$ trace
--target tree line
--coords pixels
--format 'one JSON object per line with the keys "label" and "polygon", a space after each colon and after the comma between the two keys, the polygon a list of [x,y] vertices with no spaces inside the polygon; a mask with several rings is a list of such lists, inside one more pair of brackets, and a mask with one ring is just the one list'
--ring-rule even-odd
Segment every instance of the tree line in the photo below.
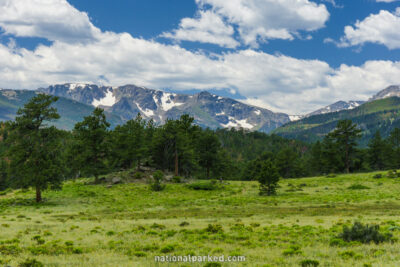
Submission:
{"label": "tree line", "polygon": [[204,129],[194,124],[194,119],[188,115],[182,115],[178,120],[168,120],[162,125],[156,125],[152,120],[146,121],[140,115],[111,130],[103,109],[95,108],[91,115],[84,117],[83,121],[77,123],[72,131],[64,131],[56,128],[50,124],[61,117],[52,105],[58,97],[40,94],[33,98],[18,111],[15,120],[0,123],[0,189],[32,187],[36,189],[36,200],[40,203],[42,190],[49,188],[59,189],[64,180],[73,178],[94,176],[95,183],[99,182],[100,176],[110,172],[134,168],[138,171],[145,166],[180,176],[204,179],[259,180],[263,194],[273,194],[277,181],[280,177],[291,178],[342,172],[354,172],[400,168],[400,131],[397,127],[387,139],[383,139],[377,131],[367,148],[359,148],[358,143],[362,133],[356,125],[348,120],[340,121],[335,129],[324,137],[323,141],[310,144],[295,140],[289,140],[273,134],[269,135],[258,132],[249,132],[242,129],[220,129],[216,130]]}

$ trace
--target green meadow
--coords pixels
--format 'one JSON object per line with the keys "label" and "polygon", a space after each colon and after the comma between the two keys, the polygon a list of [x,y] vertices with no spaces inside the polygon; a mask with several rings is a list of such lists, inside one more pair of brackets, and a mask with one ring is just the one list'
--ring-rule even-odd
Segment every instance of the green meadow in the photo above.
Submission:
{"label": "green meadow", "polygon": [[[225,181],[214,190],[195,190],[184,184],[168,183],[164,191],[156,192],[150,190],[148,184],[140,181],[115,185],[92,185],[92,179],[80,179],[66,182],[61,191],[44,191],[44,203],[34,203],[34,190],[19,190],[2,192],[0,198],[0,264],[7,266],[30,266],[21,264],[34,259],[48,266],[248,266],[397,266],[400,262],[400,246],[397,240],[400,236],[400,178],[387,178],[386,173],[382,173],[383,178],[373,178],[378,173],[366,173],[325,177],[280,180],[276,196],[258,196],[259,186],[257,182]],[[364,244],[357,242],[345,242],[337,238],[345,225],[351,225],[356,221],[366,224],[379,224],[381,233],[390,233],[393,237],[390,242]],[[219,256],[246,256],[246,262],[214,264],[205,262],[191,263],[156,263],[153,257],[166,255]]]}

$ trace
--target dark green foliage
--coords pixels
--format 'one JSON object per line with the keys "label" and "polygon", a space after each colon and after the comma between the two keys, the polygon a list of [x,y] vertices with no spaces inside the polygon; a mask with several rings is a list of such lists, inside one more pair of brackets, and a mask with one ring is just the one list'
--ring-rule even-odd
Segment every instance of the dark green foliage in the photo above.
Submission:
{"label": "dark green foliage", "polygon": [[35,259],[26,259],[25,261],[20,263],[18,266],[19,267],[42,267],[45,265],[39,261],[38,261]]}
{"label": "dark green foliage", "polygon": [[221,144],[217,136],[210,130],[205,130],[199,136],[197,140],[197,146],[196,153],[199,160],[199,165],[205,169],[207,178],[210,178],[210,170],[217,166],[218,158],[218,153],[221,148]]}
{"label": "dark green foliage", "polygon": [[382,174],[377,174],[373,176],[374,179],[378,179],[382,178]]}
{"label": "dark green foliage", "polygon": [[260,195],[266,195],[268,196],[276,194],[276,190],[279,180],[280,176],[276,167],[274,163],[270,160],[267,160],[263,161],[259,161],[254,174],[256,179],[259,181],[260,187]]}
{"label": "dark green foliage", "polygon": [[370,141],[368,145],[368,158],[370,167],[375,170],[382,170],[393,165],[392,161],[394,160],[392,157],[389,144],[385,141],[387,140],[382,139],[381,135],[379,131],[377,131],[374,136]]}
{"label": "dark green foliage", "polygon": [[147,123],[143,119],[139,113],[134,120],[130,120],[123,125],[117,126],[112,133],[113,154],[112,157],[114,167],[123,168],[133,168],[135,163],[140,170],[140,166],[142,159],[146,157],[148,153],[149,145],[146,138],[146,127]]}
{"label": "dark green foliage", "polygon": [[98,182],[99,175],[103,174],[107,172],[107,167],[104,160],[108,157],[109,151],[109,141],[108,143],[109,133],[108,129],[110,125],[107,121],[103,110],[97,107],[90,116],[85,117],[83,121],[76,124],[73,133],[76,141],[74,150],[73,151],[75,156],[74,160],[78,162],[78,167],[87,174],[95,176],[95,182]]}
{"label": "dark green foliage", "polygon": [[153,180],[150,185],[150,188],[154,191],[161,191],[165,189],[165,185],[163,184],[164,178],[164,173],[158,170],[154,173],[153,174]]}
{"label": "dark green foliage", "polygon": [[172,178],[172,182],[175,183],[182,183],[184,178],[180,176],[175,176]]}
{"label": "dark green foliage", "polygon": [[336,150],[340,157],[344,165],[344,170],[348,173],[350,172],[350,168],[353,167],[354,159],[357,145],[357,141],[361,136],[361,130],[350,120],[340,120],[337,125],[334,131],[333,131],[327,135],[332,138],[337,150]]}
{"label": "dark green foliage", "polygon": [[344,226],[342,233],[338,236],[347,242],[358,241],[362,243],[369,243],[373,242],[377,244],[387,241],[390,241],[392,236],[390,233],[384,234],[380,233],[379,229],[379,225],[364,225],[359,222],[355,222],[352,227]]}
{"label": "dark green foliage", "polygon": [[319,266],[319,262],[317,260],[305,259],[306,260],[302,260],[300,263],[300,266],[303,267],[315,267]]}
{"label": "dark green foliage", "polygon": [[212,233],[222,233],[223,231],[223,229],[221,225],[219,224],[209,224],[207,228],[206,227],[205,232]]}
{"label": "dark green foliage", "polygon": [[369,187],[359,184],[354,184],[349,187],[348,188],[348,189],[353,190],[357,190],[370,189]]}
{"label": "dark green foliage", "polygon": [[31,99],[25,106],[18,111],[14,122],[9,125],[9,134],[7,141],[9,148],[7,152],[7,157],[10,162],[9,167],[9,177],[15,187],[25,187],[33,186],[36,190],[36,202],[42,201],[41,191],[51,186],[53,188],[60,188],[63,177],[63,166],[64,162],[62,158],[60,137],[61,139],[61,132],[55,128],[47,126],[46,123],[60,118],[56,109],[50,106],[59,98],[40,94]]}
{"label": "dark green foliage", "polygon": [[201,190],[210,191],[215,190],[219,188],[215,180],[212,180],[208,181],[199,181],[188,184],[187,187],[194,190]]}

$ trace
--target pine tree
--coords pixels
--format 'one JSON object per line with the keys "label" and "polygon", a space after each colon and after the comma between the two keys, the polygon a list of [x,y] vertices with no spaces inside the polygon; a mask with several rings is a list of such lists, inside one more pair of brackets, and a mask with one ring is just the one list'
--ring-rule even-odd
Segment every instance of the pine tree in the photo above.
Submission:
{"label": "pine tree", "polygon": [[384,140],[383,140],[379,131],[378,130],[370,141],[368,145],[368,158],[370,166],[375,170],[382,170],[386,168],[387,162],[385,158],[385,153],[387,153],[386,144]]}
{"label": "pine tree", "polygon": [[114,139],[113,141],[114,147],[113,152],[115,160],[118,160],[117,166],[125,168],[133,167],[133,164],[136,164],[138,170],[140,168],[141,160],[147,153],[148,147],[146,141],[146,122],[139,113],[134,120],[130,120],[123,125],[117,126],[113,132]]}
{"label": "pine tree", "polygon": [[206,170],[206,176],[209,180],[210,176],[210,170],[217,165],[219,152],[221,148],[221,144],[219,140],[215,134],[210,130],[205,130],[200,134],[198,138],[197,149],[196,153],[199,159],[199,165]]}
{"label": "pine tree", "polygon": [[344,164],[345,170],[348,174],[350,172],[350,168],[352,165],[356,150],[357,145],[357,141],[361,136],[361,130],[357,128],[357,125],[350,120],[342,120],[338,122],[338,123],[334,131],[328,134],[333,140],[338,149],[341,156]]}
{"label": "pine tree", "polygon": [[394,168],[400,168],[400,130],[399,128],[395,128],[390,134],[390,135],[388,139],[390,144],[393,151],[393,156],[392,158],[394,162]]}
{"label": "pine tree", "polygon": [[60,131],[53,127],[49,127],[46,123],[57,119],[60,117],[55,108],[51,107],[52,103],[58,100],[58,97],[40,94],[31,99],[24,107],[18,110],[16,120],[11,123],[9,135],[7,141],[9,148],[7,155],[9,162],[9,179],[13,186],[22,187],[34,187],[36,191],[36,201],[41,203],[42,199],[41,192],[49,187],[56,188],[60,187],[63,176],[60,139]]}
{"label": "pine tree", "polygon": [[80,153],[76,155],[76,159],[79,163],[79,165],[87,174],[94,175],[95,179],[95,183],[99,183],[99,176],[107,171],[107,167],[105,163],[109,152],[109,141],[108,143],[109,133],[108,129],[110,125],[107,121],[103,110],[99,108],[95,108],[92,115],[85,117],[83,121],[76,124],[73,131],[76,141],[77,151]]}
{"label": "pine tree", "polygon": [[272,160],[267,160],[265,161],[260,161],[258,165],[258,167],[255,173],[255,178],[259,181],[260,185],[260,195],[268,195],[268,196],[276,194],[276,189],[280,178],[278,170]]}

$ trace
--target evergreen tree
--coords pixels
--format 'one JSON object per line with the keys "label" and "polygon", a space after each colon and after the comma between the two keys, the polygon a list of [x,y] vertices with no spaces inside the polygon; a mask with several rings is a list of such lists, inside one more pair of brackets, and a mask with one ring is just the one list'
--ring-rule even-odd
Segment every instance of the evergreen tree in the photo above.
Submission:
{"label": "evergreen tree", "polygon": [[199,165],[206,170],[206,177],[210,179],[210,170],[217,165],[219,152],[221,148],[221,144],[214,132],[210,130],[205,130],[199,134],[196,153],[199,159]]}
{"label": "evergreen tree", "polygon": [[327,174],[328,173],[333,173],[344,170],[344,163],[339,152],[339,148],[336,144],[333,138],[329,135],[327,135],[323,140],[322,144],[321,145],[321,160],[323,173]]}
{"label": "evergreen tree", "polygon": [[272,160],[267,160],[265,161],[260,161],[257,167],[255,174],[255,178],[259,181],[260,185],[260,195],[268,195],[268,196],[276,194],[276,189],[280,178],[278,170]]}
{"label": "evergreen tree", "polygon": [[299,171],[298,160],[298,156],[296,152],[291,148],[287,147],[282,149],[277,153],[275,163],[276,161],[276,166],[281,176],[285,178],[292,178],[297,177]]}
{"label": "evergreen tree", "polygon": [[385,156],[387,152],[386,146],[386,142],[383,140],[379,131],[378,130],[370,141],[368,145],[368,158],[370,166],[375,170],[381,170],[385,169],[386,165],[387,165],[386,156]]}
{"label": "evergreen tree", "polygon": [[353,162],[356,150],[357,142],[356,142],[361,136],[361,130],[357,128],[357,125],[350,120],[342,120],[338,122],[338,123],[334,131],[328,134],[334,141],[334,142],[337,147],[343,161],[346,173],[349,173]]}
{"label": "evergreen tree", "polygon": [[59,188],[63,177],[62,172],[63,161],[61,158],[60,131],[54,127],[50,127],[45,123],[57,119],[60,117],[55,108],[51,107],[52,103],[58,100],[58,97],[40,94],[31,99],[24,107],[18,110],[16,120],[11,123],[9,135],[7,139],[9,146],[7,155],[9,162],[9,178],[13,186],[22,187],[34,187],[36,191],[36,201],[41,203],[42,199],[41,191],[51,186],[53,188]]}
{"label": "evergreen tree", "polygon": [[394,166],[392,167],[396,168],[400,168],[400,130],[399,128],[395,128],[390,134],[389,138],[388,139],[391,146],[393,152],[392,157]]}
{"label": "evergreen tree", "polygon": [[113,132],[113,141],[114,147],[113,152],[114,160],[118,161],[116,164],[117,166],[125,168],[131,168],[136,163],[138,170],[140,167],[141,161],[143,157],[147,154],[148,147],[146,141],[146,134],[145,132],[146,122],[139,113],[134,120],[130,120],[123,125],[117,126]]}
{"label": "evergreen tree", "polygon": [[107,121],[103,110],[97,107],[90,116],[85,117],[83,121],[76,124],[74,128],[74,135],[76,142],[77,149],[74,151],[80,151],[76,156],[76,160],[80,163],[79,166],[84,170],[86,174],[94,175],[95,179],[95,183],[99,183],[99,176],[107,171],[107,167],[105,163],[109,152],[109,142],[108,144],[109,133],[108,129],[110,125]]}

